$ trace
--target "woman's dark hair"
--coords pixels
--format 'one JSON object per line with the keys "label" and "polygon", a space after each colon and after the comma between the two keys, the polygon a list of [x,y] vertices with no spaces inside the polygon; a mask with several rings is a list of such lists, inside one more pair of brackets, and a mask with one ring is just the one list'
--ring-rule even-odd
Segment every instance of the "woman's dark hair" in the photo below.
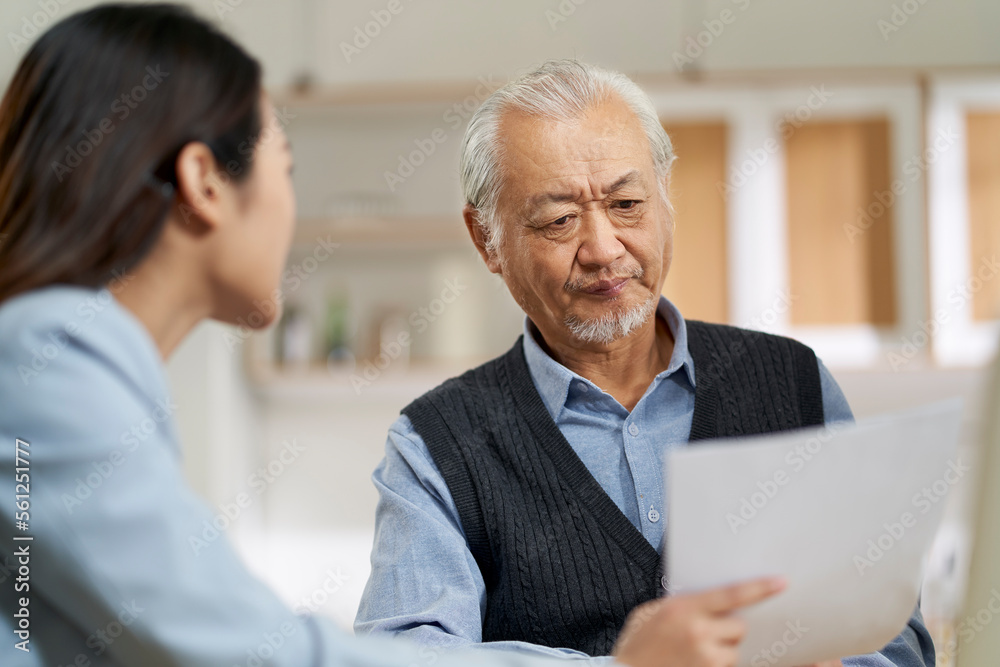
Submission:
{"label": "woman's dark hair", "polygon": [[0,302],[24,291],[57,283],[95,287],[104,285],[142,260],[159,237],[175,198],[176,159],[183,146],[195,140],[209,145],[224,176],[238,183],[248,175],[261,125],[261,72],[259,64],[223,33],[182,6],[170,4],[106,4],[68,17],[41,36],[22,60],[0,105]]}

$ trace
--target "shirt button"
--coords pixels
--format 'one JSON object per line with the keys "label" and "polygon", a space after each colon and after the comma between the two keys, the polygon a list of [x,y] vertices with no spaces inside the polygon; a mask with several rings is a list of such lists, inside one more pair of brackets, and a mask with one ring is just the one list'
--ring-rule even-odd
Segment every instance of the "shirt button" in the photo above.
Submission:
{"label": "shirt button", "polygon": [[586,383],[580,382],[579,385],[580,391],[584,393],[588,392],[589,388],[589,387]]}
{"label": "shirt button", "polygon": [[633,436],[637,436],[639,432],[639,428],[633,423],[628,428],[629,433]]}
{"label": "shirt button", "polygon": [[652,523],[656,523],[660,520],[660,515],[658,511],[651,507],[647,514],[648,519]]}

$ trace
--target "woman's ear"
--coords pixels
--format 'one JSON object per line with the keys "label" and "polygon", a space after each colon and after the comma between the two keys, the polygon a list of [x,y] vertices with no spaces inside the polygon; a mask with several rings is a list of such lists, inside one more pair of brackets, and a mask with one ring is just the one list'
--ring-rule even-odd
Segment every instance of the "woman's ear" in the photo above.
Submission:
{"label": "woman's ear", "polygon": [[180,219],[186,226],[195,225],[212,229],[219,227],[225,219],[224,194],[229,185],[228,180],[220,176],[214,154],[206,144],[199,142],[191,142],[183,147],[177,158],[176,165],[178,200]]}

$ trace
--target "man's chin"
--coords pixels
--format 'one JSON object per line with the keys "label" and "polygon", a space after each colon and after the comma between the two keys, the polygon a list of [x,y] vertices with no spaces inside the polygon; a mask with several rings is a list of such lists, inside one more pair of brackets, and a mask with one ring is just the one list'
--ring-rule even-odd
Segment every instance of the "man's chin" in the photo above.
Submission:
{"label": "man's chin", "polygon": [[654,316],[657,299],[651,298],[644,301],[627,303],[619,299],[596,312],[590,309],[586,312],[578,314],[574,313],[567,316],[564,323],[574,338],[582,342],[607,344],[628,336],[638,330]]}
{"label": "man's chin", "polygon": [[634,310],[645,307],[649,300],[649,295],[641,296],[630,292],[611,298],[600,298],[587,295],[574,304],[569,315],[581,321],[606,319],[622,316]]}

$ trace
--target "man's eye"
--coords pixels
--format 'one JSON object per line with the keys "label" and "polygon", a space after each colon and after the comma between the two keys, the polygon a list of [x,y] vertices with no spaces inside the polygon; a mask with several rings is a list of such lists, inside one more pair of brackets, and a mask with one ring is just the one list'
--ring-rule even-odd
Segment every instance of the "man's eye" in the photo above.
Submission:
{"label": "man's eye", "polygon": [[564,216],[550,223],[551,226],[561,226],[569,221],[570,216]]}
{"label": "man's eye", "polygon": [[633,208],[640,203],[638,200],[625,200],[618,202],[618,207],[622,209],[629,209]]}

